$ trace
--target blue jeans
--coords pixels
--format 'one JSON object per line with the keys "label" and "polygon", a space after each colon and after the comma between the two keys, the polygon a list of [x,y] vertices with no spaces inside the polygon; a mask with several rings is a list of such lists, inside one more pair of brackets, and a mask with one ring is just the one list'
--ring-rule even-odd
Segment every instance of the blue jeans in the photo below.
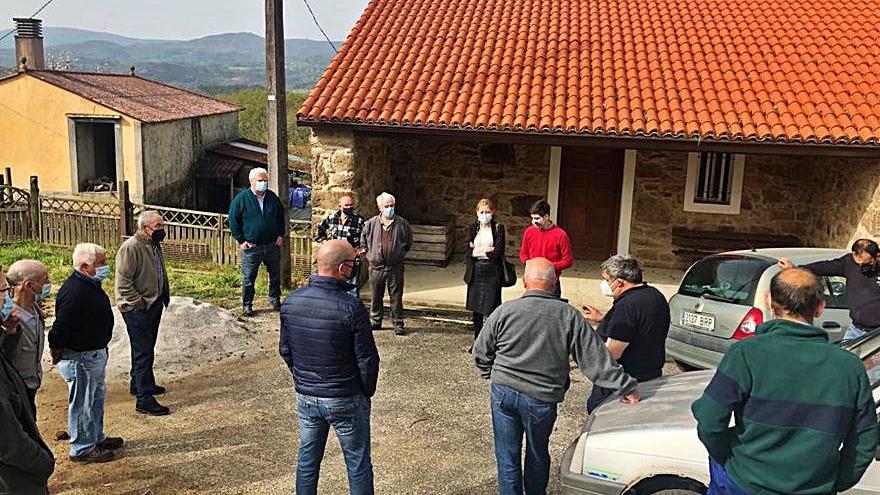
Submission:
{"label": "blue jeans", "polygon": [[241,250],[242,296],[242,306],[251,306],[254,298],[255,291],[254,286],[260,265],[265,264],[269,277],[269,299],[273,302],[279,301],[280,295],[280,248],[273,243],[269,244],[255,245],[249,249]]}
{"label": "blue jeans", "polygon": [[297,406],[300,429],[300,442],[296,475],[296,495],[316,495],[320,466],[324,453],[330,426],[332,426],[340,443],[346,464],[350,494],[355,495],[370,495],[374,494],[373,481],[373,467],[371,461],[370,431],[371,400],[361,395],[337,398],[324,398],[297,394]]}
{"label": "blue jeans", "polygon": [[[492,383],[491,388],[491,406],[498,479],[499,495],[543,495],[546,491],[550,468],[549,441],[557,416],[557,404],[542,402],[510,388]],[[524,433],[526,440],[526,452],[524,469],[522,463],[522,445]]]}
{"label": "blue jeans", "polygon": [[158,299],[151,307],[141,310],[132,310],[122,314],[128,332],[131,348],[131,378],[130,389],[137,397],[137,404],[144,404],[148,402],[156,388],[156,383],[153,369],[155,345],[157,340],[161,318],[164,307],[162,301]]}
{"label": "blue jeans", "polygon": [[552,292],[551,292],[555,297],[560,298],[561,298],[561,280],[558,279],[557,282],[556,286]]}
{"label": "blue jeans", "polygon": [[747,492],[739,488],[729,476],[724,467],[710,458],[709,460],[710,476],[710,484],[708,488],[707,495],[751,495]]}
{"label": "blue jeans", "polygon": [[68,431],[70,435],[70,456],[79,456],[90,452],[96,445],[104,440],[103,422],[105,398],[105,371],[108,355],[106,349],[81,352],[70,351],[65,349],[58,365],[59,372],[68,385],[69,390],[68,401]]}

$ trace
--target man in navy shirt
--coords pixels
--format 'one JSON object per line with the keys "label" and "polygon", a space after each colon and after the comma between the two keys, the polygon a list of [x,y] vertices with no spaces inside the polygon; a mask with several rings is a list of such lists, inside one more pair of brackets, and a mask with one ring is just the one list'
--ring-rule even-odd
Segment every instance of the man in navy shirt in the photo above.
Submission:
{"label": "man in navy shirt", "polygon": [[[603,294],[614,299],[612,307],[606,315],[593,306],[583,305],[583,314],[592,324],[598,324],[596,331],[603,338],[611,355],[623,368],[625,372],[641,383],[661,376],[665,358],[665,342],[670,322],[670,312],[667,300],[660,291],[644,283],[642,270],[637,260],[630,256],[615,255],[601,265],[601,289]],[[594,385],[586,406],[589,413],[614,391]]]}

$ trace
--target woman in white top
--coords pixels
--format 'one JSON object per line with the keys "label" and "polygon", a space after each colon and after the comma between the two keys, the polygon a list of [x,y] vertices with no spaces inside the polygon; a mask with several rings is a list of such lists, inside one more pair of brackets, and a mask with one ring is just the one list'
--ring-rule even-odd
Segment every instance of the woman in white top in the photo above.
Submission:
{"label": "woman in white top", "polygon": [[466,269],[464,280],[468,287],[466,305],[467,309],[473,312],[473,328],[475,339],[482,328],[485,318],[501,304],[501,291],[504,266],[505,240],[505,229],[494,217],[494,208],[490,199],[482,198],[476,205],[477,221],[468,227],[467,246],[465,255]]}

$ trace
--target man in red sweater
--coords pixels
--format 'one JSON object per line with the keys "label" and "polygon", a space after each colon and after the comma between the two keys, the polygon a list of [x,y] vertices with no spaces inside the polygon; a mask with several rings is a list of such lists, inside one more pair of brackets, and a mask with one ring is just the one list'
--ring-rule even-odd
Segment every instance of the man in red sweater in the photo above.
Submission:
{"label": "man in red sweater", "polygon": [[[569,238],[566,232],[561,228],[554,224],[550,218],[550,205],[543,199],[533,204],[530,210],[531,221],[532,225],[525,230],[521,246],[520,259],[523,264],[530,259],[540,257],[545,258],[552,262],[558,281],[562,271],[572,266],[573,262]],[[561,298],[561,284],[557,282],[554,295]]]}

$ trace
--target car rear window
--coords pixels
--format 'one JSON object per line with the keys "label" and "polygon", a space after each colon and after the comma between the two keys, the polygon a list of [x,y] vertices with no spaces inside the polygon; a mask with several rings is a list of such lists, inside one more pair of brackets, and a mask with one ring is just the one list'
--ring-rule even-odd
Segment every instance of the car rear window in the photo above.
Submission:
{"label": "car rear window", "polygon": [[712,297],[736,304],[752,305],[755,293],[760,277],[766,269],[774,263],[766,259],[744,256],[729,256],[708,257],[696,263],[686,274],[679,288],[678,294],[697,297],[703,296]]}

